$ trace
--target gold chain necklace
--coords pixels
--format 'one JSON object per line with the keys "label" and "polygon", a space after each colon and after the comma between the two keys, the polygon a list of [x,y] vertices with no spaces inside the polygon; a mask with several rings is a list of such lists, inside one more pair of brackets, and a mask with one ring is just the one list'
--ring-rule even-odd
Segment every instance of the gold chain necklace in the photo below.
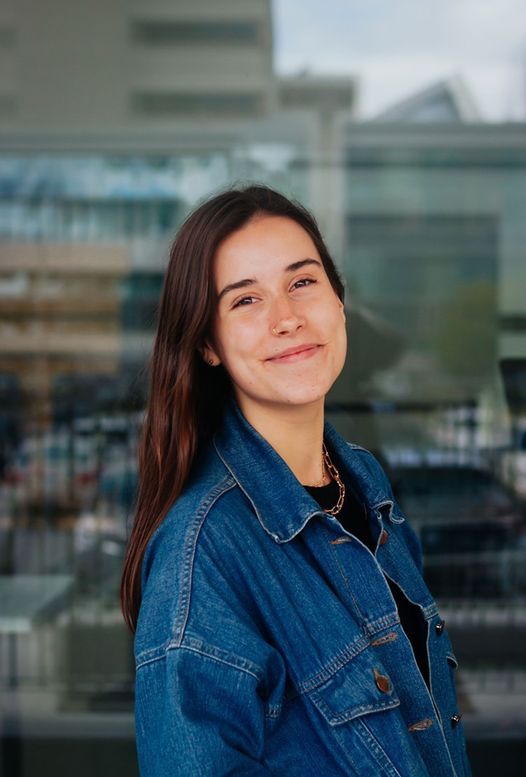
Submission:
{"label": "gold chain necklace", "polygon": [[345,494],[345,486],[341,479],[337,469],[331,460],[327,449],[323,441],[323,453],[324,461],[330,474],[338,484],[339,490],[339,496],[336,504],[333,508],[324,510],[324,512],[334,516],[338,514],[341,510],[344,502]]}
{"label": "gold chain necklace", "polygon": [[337,482],[339,489],[339,496],[336,505],[332,508],[323,510],[324,512],[334,516],[338,514],[341,510],[344,502],[345,494],[345,485],[342,481],[336,467],[330,458],[330,457],[324,441],[322,447],[322,479],[312,486],[317,487],[322,486],[325,475],[325,468],[327,468],[328,474]]}

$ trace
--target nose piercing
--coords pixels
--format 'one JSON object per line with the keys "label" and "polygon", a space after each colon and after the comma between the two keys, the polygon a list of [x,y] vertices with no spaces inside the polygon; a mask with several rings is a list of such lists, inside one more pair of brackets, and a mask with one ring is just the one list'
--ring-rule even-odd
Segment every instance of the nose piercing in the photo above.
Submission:
{"label": "nose piercing", "polygon": [[277,333],[277,332],[275,328],[275,327],[272,328],[272,332],[275,336]]}

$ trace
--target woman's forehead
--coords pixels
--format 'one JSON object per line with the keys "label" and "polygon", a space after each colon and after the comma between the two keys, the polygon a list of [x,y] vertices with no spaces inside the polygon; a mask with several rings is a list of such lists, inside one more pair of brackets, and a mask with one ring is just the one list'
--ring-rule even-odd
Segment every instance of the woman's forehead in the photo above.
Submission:
{"label": "woman's forehead", "polygon": [[320,259],[318,252],[309,234],[295,221],[287,217],[262,215],[252,220],[242,227],[229,235],[220,245],[215,255],[214,268],[217,281],[224,280],[226,283],[236,281],[239,274],[254,273],[257,269],[260,274],[268,274],[284,268],[292,262],[307,258]]}

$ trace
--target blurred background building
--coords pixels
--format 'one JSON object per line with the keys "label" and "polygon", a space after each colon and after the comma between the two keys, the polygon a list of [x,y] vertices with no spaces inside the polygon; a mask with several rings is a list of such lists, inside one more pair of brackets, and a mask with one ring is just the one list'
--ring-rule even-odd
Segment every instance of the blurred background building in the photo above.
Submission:
{"label": "blurred background building", "polygon": [[[445,76],[365,119],[360,113],[360,72],[281,74],[276,67],[276,35],[287,41],[270,0],[107,0],[104,4],[65,0],[2,0],[0,14],[0,632],[1,763],[6,775],[88,774],[136,774],[133,734],[133,665],[130,640],[119,613],[118,583],[136,485],[136,442],[147,390],[147,363],[169,245],[180,223],[201,199],[230,184],[261,180],[300,200],[314,211],[346,281],[350,353],[345,370],[328,398],[328,416],[343,435],[373,450],[387,468],[400,503],[422,538],[428,583],[447,621],[458,654],[457,680],[474,775],[524,775],[526,760],[526,522],[526,220],[526,125],[521,120],[486,122],[464,78]],[[331,48],[298,2],[297,14],[317,47]]]}

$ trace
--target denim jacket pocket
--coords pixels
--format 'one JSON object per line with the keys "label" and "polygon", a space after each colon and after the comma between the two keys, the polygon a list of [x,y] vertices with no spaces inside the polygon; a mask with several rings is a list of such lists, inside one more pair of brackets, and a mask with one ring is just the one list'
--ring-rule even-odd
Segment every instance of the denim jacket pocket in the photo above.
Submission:
{"label": "denim jacket pocket", "polygon": [[400,701],[391,684],[390,680],[380,664],[374,666],[367,660],[358,656],[339,670],[326,682],[321,686],[310,692],[309,696],[330,725],[337,725],[366,714],[394,708],[400,705]]}
{"label": "denim jacket pocket", "polygon": [[362,777],[422,777],[427,771],[413,742],[407,735],[407,730],[399,709],[401,702],[388,674],[371,650],[365,649],[333,674],[327,681],[306,694],[329,725],[333,736],[343,750],[348,773]]}

